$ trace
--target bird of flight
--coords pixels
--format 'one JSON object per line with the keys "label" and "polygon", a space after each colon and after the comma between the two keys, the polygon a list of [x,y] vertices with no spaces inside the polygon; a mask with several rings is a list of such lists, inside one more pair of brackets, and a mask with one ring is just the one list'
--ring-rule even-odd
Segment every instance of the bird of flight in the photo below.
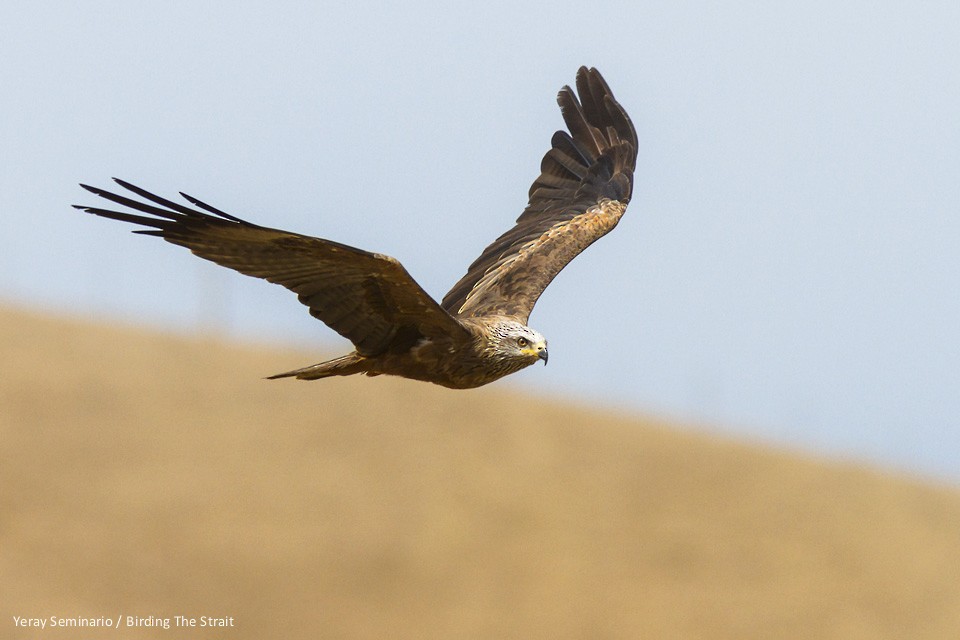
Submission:
{"label": "bird of flight", "polygon": [[576,75],[576,93],[566,85],[557,97],[568,131],[556,131],[541,164],[541,173],[529,190],[529,203],[514,226],[488,246],[439,303],[429,296],[396,259],[331,241],[251,224],[181,192],[193,208],[162,198],[117,178],[114,182],[147,202],[82,184],[87,191],[136,213],[79,205],[73,206],[91,214],[148,227],[133,232],[156,236],[191,250],[195,255],[245,274],[279,284],[296,293],[312,315],[352,342],[356,350],[342,357],[272,376],[311,379],[358,374],[399,376],[459,389],[479,387],[547,358],[547,340],[526,324],[537,299],[557,274],[585,248],[614,228],[630,201],[637,150],[636,130],[598,71],[581,67]]}

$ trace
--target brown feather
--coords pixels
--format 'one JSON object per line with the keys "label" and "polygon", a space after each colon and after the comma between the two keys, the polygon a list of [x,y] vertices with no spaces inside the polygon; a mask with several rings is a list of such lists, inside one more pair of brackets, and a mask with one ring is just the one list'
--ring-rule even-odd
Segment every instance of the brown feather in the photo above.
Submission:
{"label": "brown feather", "polygon": [[637,151],[637,139],[634,127],[597,70],[581,67],[576,78],[577,94],[565,86],[557,96],[569,132],[557,131],[551,139],[552,147],[542,159],[541,174],[530,187],[528,205],[513,227],[488,246],[443,299],[442,306],[450,313],[465,317],[481,317],[489,315],[512,315],[526,322],[538,298],[556,275],[579,253],[615,226],[630,199]]}
{"label": "brown feather", "polygon": [[[557,131],[541,164],[541,174],[530,188],[528,205],[513,227],[488,246],[440,304],[427,295],[396,259],[330,241],[251,224],[181,192],[193,208],[155,195],[120,179],[115,182],[142,200],[83,185],[86,190],[129,211],[77,206],[88,213],[146,227],[134,233],[157,236],[191,250],[194,254],[247,275],[277,283],[295,292],[311,314],[354,343],[356,350],[340,358],[273,376],[309,379],[356,374],[395,375],[460,389],[484,385],[546,358],[546,339],[523,325],[541,293],[567,263],[617,224],[631,196],[638,139],[631,123],[596,69],[580,68],[576,80],[577,93],[565,86],[557,97],[568,131]],[[535,340],[539,350],[520,349],[522,339]]]}
{"label": "brown feather", "polygon": [[354,343],[359,354],[367,356],[383,353],[405,327],[424,337],[449,337],[464,342],[470,335],[418,285],[398,261],[391,257],[364,251],[335,242],[251,224],[197,202],[212,215],[166,200],[120,180],[119,185],[163,207],[157,207],[98,188],[83,186],[90,192],[111,201],[155,217],[144,216],[91,207],[79,207],[96,215],[151,227],[136,233],[160,236],[170,242],[190,249],[195,255],[250,276],[261,278],[283,286],[298,294],[299,300],[309,308],[311,314]]}

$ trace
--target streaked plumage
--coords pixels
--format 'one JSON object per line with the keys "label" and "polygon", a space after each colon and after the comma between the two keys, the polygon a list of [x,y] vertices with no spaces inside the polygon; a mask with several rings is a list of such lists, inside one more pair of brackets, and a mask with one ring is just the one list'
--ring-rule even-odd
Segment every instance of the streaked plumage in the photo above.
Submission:
{"label": "streaked plumage", "polygon": [[457,389],[484,385],[547,357],[545,338],[525,324],[540,294],[567,263],[617,224],[631,196],[637,148],[636,130],[597,70],[581,67],[576,78],[577,93],[565,86],[557,96],[568,131],[557,131],[541,164],[541,173],[529,190],[529,203],[512,228],[490,244],[439,304],[428,295],[396,259],[329,241],[248,223],[181,192],[193,208],[162,198],[119,179],[114,181],[142,201],[83,184],[84,189],[130,211],[74,205],[91,214],[149,227],[134,232],[158,237],[190,249],[195,255],[245,274],[277,283],[295,292],[312,315],[352,342],[356,350],[340,358],[273,376],[311,379],[359,373],[397,375]]}

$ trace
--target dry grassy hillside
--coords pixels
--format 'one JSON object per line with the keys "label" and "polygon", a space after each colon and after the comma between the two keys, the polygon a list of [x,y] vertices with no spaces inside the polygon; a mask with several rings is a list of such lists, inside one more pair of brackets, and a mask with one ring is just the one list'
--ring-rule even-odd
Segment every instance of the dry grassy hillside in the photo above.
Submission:
{"label": "dry grassy hillside", "polygon": [[[538,395],[509,393],[509,383],[473,392],[458,392],[392,379],[336,379],[312,383],[261,380],[262,376],[305,364],[317,356],[256,349],[58,320],[7,310],[0,317],[0,638],[397,638],[401,639],[812,638],[960,638],[960,494],[852,467],[824,463],[690,434],[666,425],[593,412]],[[32,630],[13,627],[13,617],[122,616],[234,617],[235,627],[223,629]]]}

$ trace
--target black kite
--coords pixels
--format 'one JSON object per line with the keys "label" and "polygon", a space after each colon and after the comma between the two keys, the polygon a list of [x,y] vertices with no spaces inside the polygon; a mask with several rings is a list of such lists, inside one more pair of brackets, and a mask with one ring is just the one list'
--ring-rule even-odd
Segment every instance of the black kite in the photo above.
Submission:
{"label": "black kite", "polygon": [[541,174],[530,188],[528,205],[511,229],[489,245],[439,304],[425,292],[396,259],[326,240],[251,224],[182,193],[196,209],[175,203],[116,178],[117,184],[148,202],[143,202],[83,184],[86,191],[145,215],[77,205],[79,209],[99,216],[150,227],[134,233],[158,236],[187,248],[200,257],[242,273],[282,285],[296,293],[312,314],[355,345],[352,354],[271,377],[310,379],[356,374],[401,376],[454,388],[476,388],[548,357],[544,336],[525,325],[539,296],[558,273],[585,248],[614,228],[630,200],[637,150],[636,130],[598,71],[581,67],[576,76],[577,93],[565,86],[557,97],[568,131],[557,131],[541,164]]}

